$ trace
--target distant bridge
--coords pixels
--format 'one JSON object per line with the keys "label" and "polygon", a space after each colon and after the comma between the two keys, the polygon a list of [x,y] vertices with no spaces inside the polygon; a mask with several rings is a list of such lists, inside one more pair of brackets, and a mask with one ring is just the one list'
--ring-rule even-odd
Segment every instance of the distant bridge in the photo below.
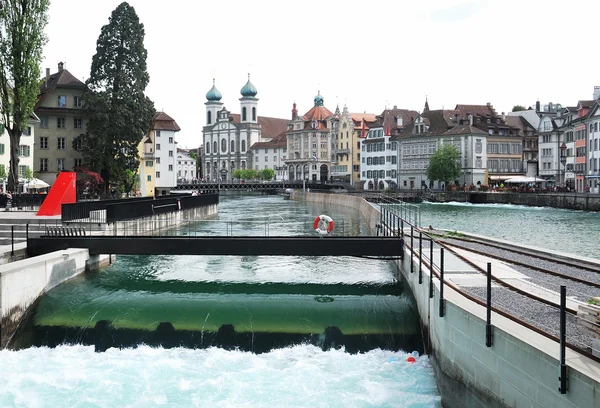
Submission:
{"label": "distant bridge", "polygon": [[232,190],[243,190],[266,191],[270,190],[274,191],[288,188],[295,189],[301,189],[305,188],[313,190],[326,191],[334,191],[332,190],[346,191],[345,184],[335,183],[325,183],[314,181],[269,181],[267,182],[218,182],[196,183],[183,183],[179,184],[175,187],[171,188],[171,191],[176,190],[180,190],[189,191],[194,190],[209,191]]}

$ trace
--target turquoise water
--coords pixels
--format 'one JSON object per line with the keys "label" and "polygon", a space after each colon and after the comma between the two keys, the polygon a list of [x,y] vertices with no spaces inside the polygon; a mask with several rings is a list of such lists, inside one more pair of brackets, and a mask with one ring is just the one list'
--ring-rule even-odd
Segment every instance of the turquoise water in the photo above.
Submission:
{"label": "turquoise water", "polygon": [[[261,354],[216,348],[196,349],[139,347],[95,353],[93,346],[32,347],[18,351],[0,351],[0,367],[11,367],[10,372],[0,384],[0,407],[122,407],[170,406],[178,407],[442,407],[428,356],[419,356],[414,364],[406,363],[407,352],[376,349],[361,353],[350,353],[342,349],[325,351],[308,343],[278,348]],[[388,294],[374,295],[368,287],[386,288],[395,282],[392,268],[388,262],[352,258],[302,257],[195,257],[154,256],[120,258],[117,263],[98,272],[81,276],[56,288],[43,298],[34,319],[41,324],[92,325],[99,318],[137,324],[143,328],[167,319],[189,325],[190,319],[211,321],[213,309],[223,307],[246,319],[237,324],[250,326],[275,322],[280,327],[298,327],[298,310],[319,310],[319,320],[327,316],[346,319],[337,321],[349,330],[371,330],[370,324],[392,330],[397,324],[393,312],[406,306],[406,299]],[[247,220],[248,224],[266,222],[282,236],[310,232],[315,215],[329,214],[347,234],[358,235],[366,233],[366,224],[353,209],[337,209],[262,196],[258,197],[225,197],[220,204],[218,220]],[[316,299],[328,292],[333,303],[319,303]],[[302,325],[308,328],[320,321],[306,321]],[[260,321],[253,321],[254,312],[260,315]]]}
{"label": "turquoise water", "polygon": [[475,204],[454,202],[452,203],[426,203],[420,204],[421,214],[421,225],[444,229],[468,232],[549,249],[570,253],[593,258],[600,258],[597,239],[600,234],[600,213],[558,209],[546,207],[530,207],[500,204]]}

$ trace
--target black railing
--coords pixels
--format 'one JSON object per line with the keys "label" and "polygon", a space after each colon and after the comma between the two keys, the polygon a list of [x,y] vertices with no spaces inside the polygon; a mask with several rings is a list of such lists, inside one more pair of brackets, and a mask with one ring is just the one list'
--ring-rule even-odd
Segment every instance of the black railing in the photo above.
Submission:
{"label": "black railing", "polygon": [[108,205],[126,202],[153,201],[154,197],[141,197],[137,198],[117,199],[110,200],[92,201],[83,201],[75,203],[66,204],[62,204],[61,217],[61,222],[66,222],[73,221],[95,223],[102,223],[106,222],[106,216],[104,212],[107,208]]}
{"label": "black railing", "polygon": [[163,214],[188,209],[206,206],[209,205],[218,204],[218,194],[203,194],[196,196],[184,196],[162,197],[151,200],[137,201],[133,201],[129,200],[125,202],[112,203],[106,206],[106,223],[110,223],[146,217],[158,214]]}
{"label": "black railing", "polygon": [[48,194],[12,194],[12,198],[9,205],[7,195],[3,194],[0,194],[0,208],[26,208],[24,209],[40,207]]}

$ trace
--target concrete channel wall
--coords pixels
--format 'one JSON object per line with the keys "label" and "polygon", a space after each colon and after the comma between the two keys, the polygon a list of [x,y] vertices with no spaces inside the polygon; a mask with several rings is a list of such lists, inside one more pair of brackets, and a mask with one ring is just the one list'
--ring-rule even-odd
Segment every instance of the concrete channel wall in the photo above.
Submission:
{"label": "concrete channel wall", "polygon": [[[566,394],[559,394],[559,353],[558,344],[497,314],[492,313],[493,335],[493,346],[488,348],[485,343],[486,335],[485,308],[469,300],[448,286],[444,287],[445,311],[443,318],[439,316],[440,293],[439,280],[434,278],[434,298],[429,298],[429,270],[423,265],[423,283],[419,285],[418,272],[418,257],[414,258],[414,272],[411,273],[410,255],[407,251],[404,261],[397,261],[398,274],[409,283],[418,305],[424,333],[444,406],[448,408],[479,407],[531,407],[550,408],[600,407],[600,384],[589,375],[590,371],[585,368],[597,364],[567,349],[568,381],[568,390]],[[291,197],[312,202],[357,208],[367,220],[379,220],[378,211],[368,203],[360,203],[361,198],[335,194],[301,193]]]}
{"label": "concrete channel wall", "polygon": [[[0,265],[0,349],[6,347],[16,332],[19,325],[30,309],[44,293],[62,283],[87,270],[92,271],[110,263],[115,257],[110,255],[90,256],[88,249],[74,249],[63,250],[40,256],[18,260]],[[170,213],[160,214],[128,222],[119,222],[109,225],[95,225],[92,234],[97,235],[110,235],[115,234],[140,235],[151,231],[155,232],[176,227],[184,222],[209,218],[217,214],[218,210],[218,204],[195,208]],[[22,242],[14,252],[25,253],[26,244]],[[68,224],[72,227],[86,227],[85,223]]]}

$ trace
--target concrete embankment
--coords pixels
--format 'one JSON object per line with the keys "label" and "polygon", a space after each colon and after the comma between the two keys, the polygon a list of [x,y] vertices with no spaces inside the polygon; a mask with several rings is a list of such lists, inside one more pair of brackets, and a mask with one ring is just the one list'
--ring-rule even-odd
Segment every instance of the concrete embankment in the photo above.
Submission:
{"label": "concrete embankment", "polygon": [[[430,297],[429,281],[430,272],[426,265],[422,266],[423,283],[419,283],[418,266],[411,272],[411,258],[408,245],[404,245],[407,250],[404,261],[397,261],[399,278],[406,280],[413,293],[418,305],[419,313],[444,406],[449,408],[462,407],[600,407],[600,364],[567,348],[566,356],[568,387],[566,394],[559,393],[559,344],[497,313],[492,312],[492,346],[486,347],[486,308],[468,299],[451,285],[444,285],[444,300],[440,300],[440,282],[436,276],[433,280],[433,297]],[[379,220],[378,215],[371,210],[373,206],[355,201],[363,199],[334,194],[300,193],[293,198],[332,205],[351,206],[365,212],[366,220]],[[419,265],[418,256],[413,256],[413,265]],[[440,302],[443,307],[440,314]],[[434,258],[439,259],[439,252]]]}

